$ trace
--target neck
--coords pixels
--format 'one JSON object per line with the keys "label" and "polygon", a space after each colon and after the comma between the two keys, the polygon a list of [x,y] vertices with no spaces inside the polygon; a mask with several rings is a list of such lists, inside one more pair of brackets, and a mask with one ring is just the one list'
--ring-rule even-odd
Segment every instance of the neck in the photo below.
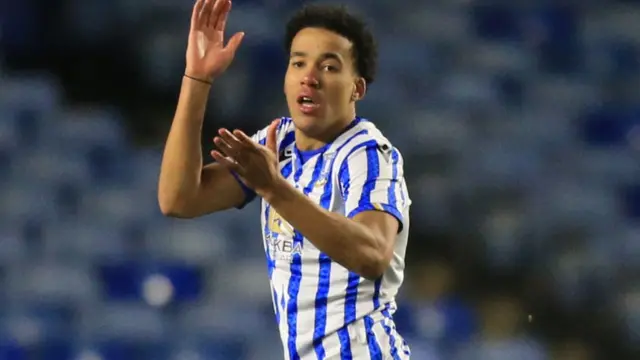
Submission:
{"label": "neck", "polygon": [[346,120],[336,122],[331,128],[325,130],[323,133],[311,136],[302,132],[300,129],[295,128],[296,147],[301,151],[309,151],[318,149],[335,140],[355,118],[355,115]]}

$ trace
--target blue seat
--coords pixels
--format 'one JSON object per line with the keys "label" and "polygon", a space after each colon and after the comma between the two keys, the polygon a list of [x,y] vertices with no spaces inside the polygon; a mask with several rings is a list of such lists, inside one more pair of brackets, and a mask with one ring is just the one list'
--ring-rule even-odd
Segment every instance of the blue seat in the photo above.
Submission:
{"label": "blue seat", "polygon": [[[11,308],[11,312],[0,319],[0,336],[4,338],[0,343],[4,342],[7,346],[7,353],[19,357],[27,351],[30,357],[48,360],[60,360],[69,358],[71,349],[69,342],[70,324],[67,319],[52,311],[35,307],[36,308]],[[5,358],[1,356],[2,351],[0,349],[0,358]]]}
{"label": "blue seat", "polygon": [[167,343],[151,341],[139,341],[123,339],[109,339],[105,340],[99,340],[78,346],[74,351],[74,359],[81,360],[90,359],[113,360],[125,360],[152,359],[163,360],[168,358],[167,353],[169,346]]}
{"label": "blue seat", "polygon": [[621,198],[623,206],[623,211],[626,216],[630,219],[636,220],[640,220],[640,184],[625,186],[621,191]]}
{"label": "blue seat", "polygon": [[519,41],[522,37],[522,29],[519,21],[520,19],[518,12],[513,8],[506,5],[498,4],[488,4],[480,2],[470,8],[470,12],[472,25],[475,32],[482,39],[498,41]]}
{"label": "blue seat", "polygon": [[59,338],[57,339],[52,339],[44,341],[29,349],[29,354],[35,358],[45,360],[67,360],[72,358],[73,352],[72,342],[64,338]]}
{"label": "blue seat", "polygon": [[566,74],[574,73],[582,69],[583,50],[577,36],[578,28],[578,21],[577,14],[573,9],[568,6],[549,6],[533,14],[533,21],[543,29],[545,36],[542,40],[538,50],[540,68],[545,72]]}
{"label": "blue seat", "polygon": [[[169,302],[175,302],[192,301],[198,298],[203,290],[203,274],[199,268],[180,264],[144,264],[133,262],[104,264],[99,267],[99,276],[106,298],[113,300],[145,300],[152,303],[156,302],[156,296],[163,297],[164,291],[169,291],[166,300],[160,299],[160,303]],[[155,295],[156,290],[160,295]]]}
{"label": "blue seat", "polygon": [[525,84],[523,80],[513,74],[500,74],[493,77],[494,87],[497,89],[498,95],[503,104],[509,107],[518,108],[523,105],[525,92]]}
{"label": "blue seat", "polygon": [[627,145],[629,131],[640,122],[634,109],[617,108],[612,106],[606,106],[591,111],[582,118],[579,133],[582,139],[588,144],[592,146],[605,147],[612,146],[621,147]]}
{"label": "blue seat", "polygon": [[89,147],[85,151],[85,157],[91,178],[94,183],[102,184],[120,181],[124,179],[127,175],[128,167],[126,152],[122,151],[122,149],[113,147],[108,145],[94,145]]}
{"label": "blue seat", "polygon": [[613,41],[610,45],[608,50],[609,52],[609,72],[615,76],[628,76],[636,74],[640,71],[640,52],[637,46],[629,42],[617,42]]}
{"label": "blue seat", "polygon": [[250,340],[246,338],[222,334],[218,336],[202,336],[188,337],[180,341],[174,346],[169,356],[165,357],[166,360],[195,359],[222,360],[232,359],[245,360],[250,350]]}
{"label": "blue seat", "polygon": [[12,339],[5,338],[0,335],[0,359],[13,360],[27,360],[28,358],[27,350],[22,347]]}

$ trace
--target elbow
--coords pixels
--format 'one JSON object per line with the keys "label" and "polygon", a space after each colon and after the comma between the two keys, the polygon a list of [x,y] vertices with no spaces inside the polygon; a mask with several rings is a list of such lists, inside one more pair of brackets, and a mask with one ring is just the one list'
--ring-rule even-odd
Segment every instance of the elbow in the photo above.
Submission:
{"label": "elbow", "polygon": [[161,212],[164,216],[172,218],[188,219],[195,217],[187,211],[188,207],[181,205],[179,201],[172,200],[165,196],[159,195],[158,200],[159,207]]}
{"label": "elbow", "polygon": [[381,278],[388,269],[390,265],[391,259],[380,251],[373,251],[367,256],[362,257],[363,260],[359,267],[358,273],[363,277],[368,280],[375,281]]}

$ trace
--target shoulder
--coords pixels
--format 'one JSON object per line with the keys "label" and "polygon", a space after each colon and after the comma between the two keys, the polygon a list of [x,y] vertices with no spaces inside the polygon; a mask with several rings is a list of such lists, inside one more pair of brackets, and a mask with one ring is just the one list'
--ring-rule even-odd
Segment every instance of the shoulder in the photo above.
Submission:
{"label": "shoulder", "polygon": [[345,160],[352,157],[366,154],[368,150],[377,151],[381,154],[387,156],[391,156],[395,151],[399,156],[399,152],[394,146],[388,138],[371,122],[365,119],[359,119],[358,123],[346,133],[338,147],[339,157]]}

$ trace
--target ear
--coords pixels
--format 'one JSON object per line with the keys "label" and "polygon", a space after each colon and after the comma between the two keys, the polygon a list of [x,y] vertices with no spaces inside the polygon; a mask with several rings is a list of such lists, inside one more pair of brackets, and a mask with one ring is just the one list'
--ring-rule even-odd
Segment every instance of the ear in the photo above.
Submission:
{"label": "ear", "polygon": [[355,79],[354,86],[354,91],[352,95],[352,97],[353,101],[357,101],[363,99],[365,95],[367,90],[367,86],[366,81],[364,78],[359,77]]}

